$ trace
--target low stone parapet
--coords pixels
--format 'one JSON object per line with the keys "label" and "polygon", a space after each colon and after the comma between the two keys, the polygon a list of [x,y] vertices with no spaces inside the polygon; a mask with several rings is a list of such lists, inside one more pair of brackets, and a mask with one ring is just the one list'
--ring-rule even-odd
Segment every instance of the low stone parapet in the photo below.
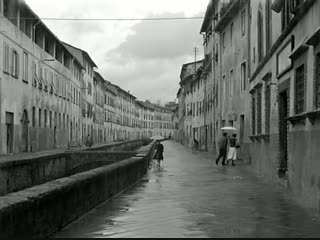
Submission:
{"label": "low stone parapet", "polygon": [[153,142],[144,148],[138,150],[137,155],[146,154],[140,157],[136,156],[116,163],[49,182],[0,197],[0,237],[47,237],[53,234],[82,215],[111,197],[135,183],[144,176],[147,170],[147,164],[153,153],[155,143]]}

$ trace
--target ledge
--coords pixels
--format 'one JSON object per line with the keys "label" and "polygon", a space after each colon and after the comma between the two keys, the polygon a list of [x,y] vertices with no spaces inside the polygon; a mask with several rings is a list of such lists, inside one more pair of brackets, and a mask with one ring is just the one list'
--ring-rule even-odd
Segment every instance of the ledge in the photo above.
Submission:
{"label": "ledge", "polygon": [[262,87],[263,84],[260,82],[256,83],[256,85],[248,92],[251,94],[253,94],[258,88]]}
{"label": "ledge", "polygon": [[272,74],[273,73],[269,72],[267,73],[262,77],[262,81],[264,81],[264,82],[270,79],[271,79],[272,75]]}
{"label": "ledge", "polygon": [[307,112],[293,116],[286,118],[292,125],[294,125],[298,123],[302,123],[305,124],[305,121],[307,117],[313,126],[314,124],[316,119],[320,119],[320,109],[318,109],[313,111]]}
{"label": "ledge", "polygon": [[311,37],[307,39],[306,44],[308,45],[315,46],[319,44],[320,42],[320,26],[311,36]]}
{"label": "ledge", "polygon": [[262,139],[265,141],[269,141],[270,137],[270,135],[268,134],[261,134],[257,135],[252,135],[248,137],[252,140],[250,141],[260,141]]}
{"label": "ledge", "polygon": [[303,114],[300,114],[292,116],[286,118],[286,120],[290,122],[293,126],[297,124],[298,123],[305,124],[305,120],[307,117],[306,113],[301,113]]}
{"label": "ledge", "polygon": [[320,120],[320,109],[314,111],[308,112],[305,114],[307,118],[308,118],[312,125],[314,125],[316,119],[319,118]]}
{"label": "ledge", "polygon": [[270,138],[270,134],[261,134],[260,137],[265,141],[269,142]]}
{"label": "ledge", "polygon": [[301,44],[301,45],[297,47],[297,48],[293,50],[291,54],[289,56],[290,59],[294,60],[296,59],[309,49],[309,46],[305,44]]}

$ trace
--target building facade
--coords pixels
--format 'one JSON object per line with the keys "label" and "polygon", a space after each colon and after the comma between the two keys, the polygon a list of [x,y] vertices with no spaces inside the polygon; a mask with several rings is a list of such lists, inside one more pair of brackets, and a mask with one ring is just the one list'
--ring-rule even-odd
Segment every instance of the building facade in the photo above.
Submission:
{"label": "building facade", "polygon": [[[132,94],[105,80],[99,73],[93,71],[97,66],[87,52],[59,40],[24,1],[12,0],[0,0],[0,24],[1,28],[0,37],[0,69],[0,93],[1,97],[0,110],[0,154],[9,154],[67,147],[70,142],[77,142],[84,145],[89,134],[94,144],[105,143],[111,141],[130,140],[152,135],[154,124],[154,110],[147,106],[143,112],[140,105],[136,105],[136,99]],[[169,117],[165,114],[172,114],[168,112],[163,112],[167,124]],[[147,127],[143,130],[142,126],[143,120]],[[148,119],[143,119],[142,111]]]}
{"label": "building facade", "polygon": [[220,93],[218,102],[220,103],[219,105],[218,130],[217,128],[218,138],[222,133],[221,128],[227,126],[235,127],[237,129],[236,134],[241,146],[238,152],[239,158],[246,159],[250,159],[250,98],[248,82],[249,42],[250,34],[248,30],[248,14],[250,11],[250,1],[243,0],[223,1],[217,10],[218,15],[214,23],[214,32],[219,35],[219,51],[217,64],[219,67],[220,74],[216,76],[218,80],[218,86]]}
{"label": "building facade", "polygon": [[[181,119],[184,123],[179,125],[179,132],[182,136],[183,140],[183,144],[187,146],[192,147],[194,143],[194,139],[199,140],[200,135],[200,131],[199,129],[202,121],[199,118],[200,101],[203,90],[203,85],[200,79],[201,74],[197,74],[198,70],[202,67],[204,61],[200,61],[183,64],[180,75],[180,83],[181,92],[179,89],[179,98],[178,96],[179,106],[182,108],[180,112],[183,115]],[[201,84],[201,89],[199,88]],[[203,104],[203,102],[200,103]]]}
{"label": "building facade", "polygon": [[17,1],[0,0],[1,30],[0,37],[1,65],[1,113],[0,117],[1,127],[1,136],[0,153],[4,154],[47,149],[66,146],[70,140],[81,139],[80,125],[81,113],[80,97],[83,66],[70,52],[63,44],[46,26],[28,6]]}
{"label": "building facade", "polygon": [[82,143],[84,143],[89,134],[93,141],[93,131],[94,127],[93,120],[94,98],[93,94],[94,92],[93,85],[94,70],[97,66],[96,65],[88,53],[83,50],[66,43],[63,43],[64,45],[82,65],[84,68],[82,72],[81,97],[81,109],[82,113],[81,124]]}
{"label": "building facade", "polygon": [[116,105],[117,91],[116,87],[109,82],[105,82],[105,100],[104,104],[105,118],[104,128],[106,133],[106,142],[111,142],[116,141],[117,137],[115,129],[116,123]]}
{"label": "building facade", "polygon": [[[320,206],[319,171],[320,167],[318,163],[319,149],[316,147],[320,140],[318,115],[319,103],[319,52],[320,21],[319,16],[320,2],[316,1],[252,1],[253,12],[251,26],[251,50],[256,58],[251,65],[252,72],[250,82],[252,105],[252,148],[253,164],[256,170],[267,178],[284,183],[290,188],[304,206],[319,210]],[[257,32],[256,26],[260,26]]]}

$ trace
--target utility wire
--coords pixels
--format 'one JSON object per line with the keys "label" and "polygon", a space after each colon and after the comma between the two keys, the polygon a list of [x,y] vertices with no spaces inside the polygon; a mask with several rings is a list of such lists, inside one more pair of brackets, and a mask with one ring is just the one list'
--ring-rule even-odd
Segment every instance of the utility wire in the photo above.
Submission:
{"label": "utility wire", "polygon": [[[191,20],[202,19],[206,19],[205,17],[171,17],[151,18],[50,18],[46,17],[44,18],[40,18],[41,20],[54,21],[161,21],[180,20]],[[28,18],[20,17],[20,19],[29,20],[38,20],[38,18]],[[1,17],[4,18],[13,19],[17,19],[17,17]],[[207,18],[207,19],[211,19],[212,18]]]}

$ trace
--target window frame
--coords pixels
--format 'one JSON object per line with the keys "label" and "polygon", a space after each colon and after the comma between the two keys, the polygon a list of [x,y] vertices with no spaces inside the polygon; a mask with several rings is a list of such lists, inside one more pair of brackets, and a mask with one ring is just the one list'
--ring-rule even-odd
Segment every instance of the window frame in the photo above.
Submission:
{"label": "window frame", "polygon": [[[295,70],[294,75],[295,73],[294,88],[294,110],[296,115],[300,114],[305,112],[306,108],[306,67],[304,63],[296,67]],[[298,74],[301,74],[297,72],[300,69],[304,70],[301,73],[303,78],[300,79]],[[297,88],[302,85],[304,87],[300,89]],[[301,83],[299,82],[298,84],[298,81],[301,81]],[[299,105],[301,104],[302,106]]]}
{"label": "window frame", "polygon": [[23,54],[23,59],[22,57],[23,62],[22,67],[22,80],[27,83],[28,83],[28,75],[29,73],[28,68],[29,60],[28,53],[24,51]]}
{"label": "window frame", "polygon": [[10,49],[9,45],[5,42],[4,43],[3,60],[3,71],[5,74],[9,74],[10,72]]}
{"label": "window frame", "polygon": [[13,48],[12,47],[11,54],[11,64],[10,73],[12,77],[17,78],[19,77],[19,54],[17,50]]}

